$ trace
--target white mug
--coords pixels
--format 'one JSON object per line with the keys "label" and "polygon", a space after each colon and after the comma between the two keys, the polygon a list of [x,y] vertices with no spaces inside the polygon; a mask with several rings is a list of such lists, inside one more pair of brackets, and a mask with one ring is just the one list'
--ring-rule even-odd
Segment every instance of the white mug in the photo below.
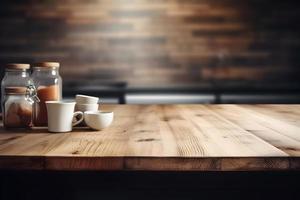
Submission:
{"label": "white mug", "polygon": [[[48,116],[48,131],[51,132],[68,132],[72,131],[72,127],[82,122],[83,120],[83,113],[79,111],[75,112],[74,113],[75,102],[52,101],[46,101],[47,112]],[[73,122],[73,118],[75,118],[79,115],[80,117],[79,121]]]}
{"label": "white mug", "polygon": [[97,97],[90,96],[77,94],[75,98],[77,100],[75,100],[77,104],[98,104],[99,98]]}

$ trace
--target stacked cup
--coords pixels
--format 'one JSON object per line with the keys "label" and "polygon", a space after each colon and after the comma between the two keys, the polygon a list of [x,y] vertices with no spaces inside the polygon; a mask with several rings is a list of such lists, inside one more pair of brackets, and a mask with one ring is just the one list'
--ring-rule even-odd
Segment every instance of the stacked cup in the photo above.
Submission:
{"label": "stacked cup", "polygon": [[[80,111],[84,113],[84,112],[89,111],[98,111],[99,106],[98,103],[99,99],[100,98],[91,96],[83,95],[76,95],[76,100],[75,111]],[[85,125],[84,123],[83,125]]]}

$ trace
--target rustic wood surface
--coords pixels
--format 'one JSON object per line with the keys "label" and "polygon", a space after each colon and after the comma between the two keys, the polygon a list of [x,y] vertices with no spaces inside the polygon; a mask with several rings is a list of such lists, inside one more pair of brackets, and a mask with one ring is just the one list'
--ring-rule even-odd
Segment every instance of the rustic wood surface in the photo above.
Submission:
{"label": "rustic wood surface", "polygon": [[60,71],[64,79],[75,79],[85,77],[87,81],[92,78],[107,79],[114,81],[125,81],[134,86],[142,84],[149,85],[156,83],[170,85],[181,83],[188,84],[214,80],[218,81],[227,80],[240,81],[267,80],[270,84],[279,83],[299,83],[299,60],[300,34],[299,23],[300,9],[299,2],[292,0],[279,1],[269,0],[216,0],[212,1],[206,0],[91,0],[87,1],[77,0],[46,0],[40,1],[24,0],[22,1],[2,1],[0,9],[0,65],[13,62],[27,62],[31,63],[52,60],[62,62]]}
{"label": "rustic wood surface", "polygon": [[106,105],[101,107],[104,110],[113,110],[115,114],[115,119],[112,126],[102,131],[92,131],[88,129],[76,128],[71,133],[48,133],[46,129],[8,131],[1,128],[0,135],[0,169],[77,170],[188,170],[210,171],[250,170],[300,170],[300,105]]}

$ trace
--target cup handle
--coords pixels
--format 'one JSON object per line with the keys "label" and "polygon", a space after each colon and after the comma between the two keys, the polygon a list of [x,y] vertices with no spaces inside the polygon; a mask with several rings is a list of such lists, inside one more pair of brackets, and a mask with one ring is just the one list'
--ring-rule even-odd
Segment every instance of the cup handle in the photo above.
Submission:
{"label": "cup handle", "polygon": [[79,111],[75,111],[77,112],[74,112],[73,116],[73,120],[75,117],[75,120],[78,115],[81,116],[80,119],[72,123],[72,126],[75,126],[81,123],[83,120],[84,119],[83,112]]}

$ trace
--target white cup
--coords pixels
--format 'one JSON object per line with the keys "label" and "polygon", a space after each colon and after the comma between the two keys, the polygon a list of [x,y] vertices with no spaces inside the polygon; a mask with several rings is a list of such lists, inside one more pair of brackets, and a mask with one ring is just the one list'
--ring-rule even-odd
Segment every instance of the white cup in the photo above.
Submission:
{"label": "white cup", "polygon": [[101,130],[109,126],[113,122],[114,114],[113,112],[97,111],[88,111],[84,112],[84,120],[87,125],[91,128],[95,130]]}
{"label": "white cup", "polygon": [[[48,131],[51,132],[68,132],[72,131],[72,127],[82,122],[84,117],[82,112],[78,111],[74,113],[75,102],[52,101],[51,101],[46,101],[47,112],[48,116]],[[79,115],[80,117],[79,121],[73,122],[73,118],[75,118]]]}
{"label": "white cup", "polygon": [[79,104],[98,104],[99,99],[100,98],[91,96],[83,95],[76,95],[75,100],[76,98],[76,103]]}
{"label": "white cup", "polygon": [[97,104],[80,104],[76,103],[75,107],[75,111],[79,111],[83,112],[88,111],[98,111],[98,109],[99,105]]}

